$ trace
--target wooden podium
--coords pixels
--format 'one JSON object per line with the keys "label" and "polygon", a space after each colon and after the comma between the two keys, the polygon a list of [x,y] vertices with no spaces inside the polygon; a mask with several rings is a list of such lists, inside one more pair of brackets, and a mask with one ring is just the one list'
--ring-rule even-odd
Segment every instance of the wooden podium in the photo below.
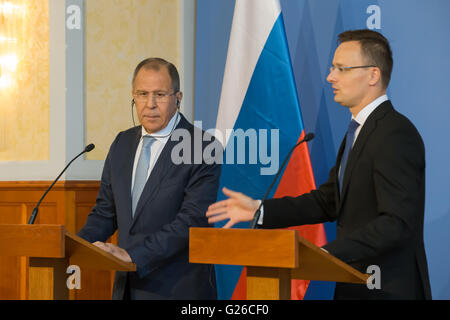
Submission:
{"label": "wooden podium", "polygon": [[365,284],[368,276],[355,269],[301,237],[295,230],[267,230],[200,228],[190,228],[189,261],[193,263],[240,265],[247,267],[247,300],[289,300],[291,296],[291,279],[297,279],[344,282]]}
{"label": "wooden podium", "polygon": [[69,299],[69,290],[66,284],[68,276],[67,269],[70,265],[78,265],[81,269],[81,277],[83,277],[82,269],[128,271],[136,271],[136,266],[132,263],[126,263],[66,230],[63,225],[0,225],[0,256],[22,256],[29,257],[28,272],[28,300],[60,300]]}

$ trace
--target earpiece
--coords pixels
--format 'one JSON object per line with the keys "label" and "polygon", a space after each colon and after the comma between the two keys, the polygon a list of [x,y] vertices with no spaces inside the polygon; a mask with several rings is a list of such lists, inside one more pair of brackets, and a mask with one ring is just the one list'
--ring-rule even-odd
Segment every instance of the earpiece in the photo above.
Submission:
{"label": "earpiece", "polygon": [[134,119],[134,115],[133,108],[135,104],[135,102],[134,97],[131,102],[131,110],[132,108],[131,112],[133,124],[136,128],[135,120]]}

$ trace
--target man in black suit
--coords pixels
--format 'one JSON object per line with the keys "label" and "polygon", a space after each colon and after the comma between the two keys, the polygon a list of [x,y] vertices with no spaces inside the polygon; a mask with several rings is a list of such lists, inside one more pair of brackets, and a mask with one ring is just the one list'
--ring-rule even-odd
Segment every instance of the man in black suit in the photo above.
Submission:
{"label": "man in black suit", "polygon": [[[141,126],[135,127],[119,133],[111,146],[105,163],[96,204],[78,235],[123,260],[137,264],[137,272],[116,272],[113,295],[114,299],[216,299],[215,273],[212,265],[190,264],[188,258],[189,227],[209,227],[204,213],[209,205],[215,201],[219,184],[220,166],[209,159],[204,159],[203,154],[206,144],[202,142],[195,148],[194,137],[202,137],[202,132],[187,121],[178,110],[181,99],[179,75],[174,65],[160,58],[152,58],[142,61],[136,68],[133,79],[133,100]],[[174,157],[181,156],[174,151],[179,142],[185,146],[182,162]],[[118,246],[104,242],[118,229]],[[189,140],[180,142],[170,138],[176,135]],[[196,152],[202,152],[199,158]]]}
{"label": "man in black suit", "polygon": [[[424,145],[420,135],[412,123],[394,109],[386,94],[393,65],[392,53],[388,41],[378,32],[367,30],[345,31],[339,35],[339,42],[327,80],[334,90],[335,101],[350,109],[352,119],[338,154],[335,167],[331,169],[328,181],[312,192],[301,196],[267,200],[263,204],[263,214],[259,224],[264,228],[281,228],[295,225],[312,224],[337,220],[337,238],[323,247],[326,251],[364,273],[370,265],[379,266],[381,273],[381,288],[371,290],[365,285],[336,283],[335,299],[431,299],[431,293],[423,237],[425,173],[425,156]],[[224,192],[229,198],[210,206],[207,212],[209,223],[229,219],[225,227],[230,227],[238,222],[251,220],[260,202],[225,188]]]}

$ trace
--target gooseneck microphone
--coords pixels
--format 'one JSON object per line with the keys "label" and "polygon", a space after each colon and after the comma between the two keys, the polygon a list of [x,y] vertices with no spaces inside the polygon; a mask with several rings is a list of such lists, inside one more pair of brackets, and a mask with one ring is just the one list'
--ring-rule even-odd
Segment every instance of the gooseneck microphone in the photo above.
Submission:
{"label": "gooseneck microphone", "polygon": [[28,224],[34,224],[36,218],[38,213],[38,208],[44,198],[61,176],[71,164],[74,161],[80,156],[85,153],[92,151],[95,147],[95,145],[94,144],[90,144],[85,147],[85,149],[70,161],[63,170],[53,182],[46,191],[38,202],[34,209],[33,210],[31,215],[28,221]]}
{"label": "gooseneck microphone", "polygon": [[273,187],[274,184],[277,180],[287,161],[290,157],[292,153],[298,146],[304,142],[308,142],[314,138],[314,133],[307,133],[304,138],[293,147],[291,149],[287,156],[285,158],[281,166],[278,170],[274,179],[265,194],[258,208],[255,213],[250,227],[251,229],[255,229],[256,227],[261,214],[261,208],[268,195]]}

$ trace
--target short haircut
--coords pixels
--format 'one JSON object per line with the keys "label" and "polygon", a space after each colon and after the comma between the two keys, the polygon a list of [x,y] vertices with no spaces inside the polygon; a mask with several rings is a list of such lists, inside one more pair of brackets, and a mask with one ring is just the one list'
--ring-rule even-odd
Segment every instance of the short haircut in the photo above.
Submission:
{"label": "short haircut", "polygon": [[135,80],[138,73],[142,68],[149,70],[154,70],[159,71],[161,67],[166,67],[170,76],[172,85],[174,92],[180,92],[180,81],[179,74],[176,67],[171,63],[161,58],[154,57],[148,58],[140,62],[137,66],[133,74],[132,85],[134,89]]}
{"label": "short haircut", "polygon": [[338,38],[340,43],[351,41],[358,41],[361,46],[361,52],[367,64],[372,64],[378,67],[381,71],[382,84],[385,90],[388,87],[390,80],[393,67],[393,63],[392,52],[388,40],[378,32],[366,29],[362,29],[360,30],[350,30],[339,34]]}

